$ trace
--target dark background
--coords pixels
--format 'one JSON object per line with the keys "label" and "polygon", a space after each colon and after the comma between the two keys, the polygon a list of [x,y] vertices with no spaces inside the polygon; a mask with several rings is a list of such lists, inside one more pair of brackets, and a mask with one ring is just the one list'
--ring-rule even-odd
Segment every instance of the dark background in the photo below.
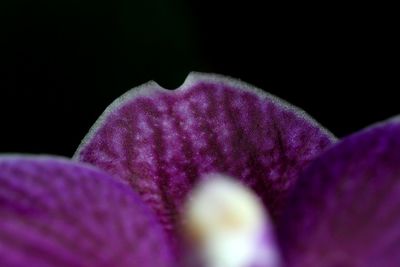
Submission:
{"label": "dark background", "polygon": [[0,2],[1,25],[0,80],[0,152],[50,153],[71,156],[85,134],[107,105],[130,88],[153,79],[166,88],[177,88],[191,70],[220,73],[242,79],[276,95],[303,109],[338,136],[342,137],[375,122],[400,113],[398,76],[398,43],[394,43],[398,36],[393,7],[362,4],[275,4],[246,1],[238,3],[218,1],[150,0],[116,0],[107,2],[78,0],[50,0],[40,1],[18,0]]}

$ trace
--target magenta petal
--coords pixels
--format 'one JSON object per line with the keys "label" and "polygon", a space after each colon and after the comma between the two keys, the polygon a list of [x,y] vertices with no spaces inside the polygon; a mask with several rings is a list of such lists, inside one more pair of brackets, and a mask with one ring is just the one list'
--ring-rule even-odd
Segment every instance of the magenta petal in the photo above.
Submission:
{"label": "magenta petal", "polygon": [[183,203],[188,192],[201,175],[210,172],[221,172],[240,179],[244,183],[252,187],[263,199],[274,217],[278,213],[288,191],[296,180],[297,174],[305,165],[335,140],[333,136],[323,129],[303,112],[260,90],[240,81],[218,75],[191,73],[181,87],[173,91],[165,90],[154,82],[150,82],[132,90],[114,102],[98,120],[80,146],[75,156],[78,160],[95,165],[118,177],[131,185],[156,212],[164,226],[173,232]]}
{"label": "magenta petal", "polygon": [[284,254],[289,266],[329,267],[336,266],[368,266],[373,267],[382,266],[386,267],[399,266],[400,258],[400,120],[396,119],[375,126],[346,138],[313,162],[302,175],[292,197],[288,202],[288,208],[284,213],[281,222],[277,224]]}
{"label": "magenta petal", "polygon": [[174,266],[170,260],[160,226],[155,221],[137,196],[128,188],[116,182],[106,174],[87,166],[62,159],[46,157],[0,157],[0,266],[18,266],[47,267],[53,266],[88,267]]}

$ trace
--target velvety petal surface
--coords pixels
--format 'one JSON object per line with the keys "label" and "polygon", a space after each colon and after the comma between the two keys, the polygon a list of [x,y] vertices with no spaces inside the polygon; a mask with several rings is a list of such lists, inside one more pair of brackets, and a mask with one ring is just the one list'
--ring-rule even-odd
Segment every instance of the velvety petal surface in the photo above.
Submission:
{"label": "velvety petal surface", "polygon": [[99,167],[130,184],[155,211],[171,236],[175,235],[175,230],[181,209],[187,195],[201,175],[211,172],[223,173],[239,179],[258,193],[266,203],[273,217],[279,212],[281,205],[296,179],[298,172],[311,160],[334,141],[334,137],[322,128],[302,111],[252,86],[237,80],[217,75],[209,74],[191,73],[181,87],[175,90],[167,90],[152,82],[133,89],[112,104],[104,113],[93,127],[78,149],[75,158]]}
{"label": "velvety petal surface", "polygon": [[399,266],[400,262],[400,119],[394,119],[372,127],[346,138],[313,162],[301,176],[281,220],[277,225],[283,253],[289,266],[327,267],[352,266],[384,267]]}
{"label": "velvety petal surface", "polygon": [[162,230],[149,211],[131,189],[117,182],[103,172],[84,165],[57,158],[43,157],[20,157],[8,156],[0,158],[0,266],[65,267],[123,267],[142,266],[146,267],[163,266],[167,267],[176,266],[170,262],[170,255],[166,248]]}

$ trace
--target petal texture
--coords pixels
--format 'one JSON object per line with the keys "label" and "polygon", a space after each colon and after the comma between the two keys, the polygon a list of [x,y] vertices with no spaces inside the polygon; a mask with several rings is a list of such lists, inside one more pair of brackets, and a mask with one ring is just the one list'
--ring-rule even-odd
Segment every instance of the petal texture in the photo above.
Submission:
{"label": "petal texture", "polygon": [[132,90],[112,104],[101,117],[81,144],[75,156],[78,160],[90,163],[107,171],[131,185],[155,211],[166,228],[173,236],[185,197],[201,175],[212,172],[220,172],[237,178],[256,191],[267,205],[273,217],[278,213],[288,191],[296,180],[297,174],[306,164],[334,141],[334,137],[319,126],[303,112],[258,89],[237,80],[216,75],[192,73],[180,88],[169,92],[152,82]]}
{"label": "petal texture", "polygon": [[52,266],[89,267],[174,266],[170,261],[170,256],[166,248],[161,228],[136,195],[128,188],[118,183],[102,172],[87,166],[61,159],[46,157],[35,158],[29,157],[8,157],[0,157],[0,266],[19,266],[48,267]]}
{"label": "petal texture", "polygon": [[345,139],[314,161],[302,175],[288,203],[288,207],[278,225],[281,244],[288,266],[330,267],[339,266],[373,267],[380,266],[384,267],[399,266],[400,260],[400,121],[396,119],[375,126],[353,135]]}

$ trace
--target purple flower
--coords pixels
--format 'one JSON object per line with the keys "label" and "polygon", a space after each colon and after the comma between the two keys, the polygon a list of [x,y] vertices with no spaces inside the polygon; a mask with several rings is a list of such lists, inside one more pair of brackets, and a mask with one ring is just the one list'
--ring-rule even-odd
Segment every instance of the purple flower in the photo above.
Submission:
{"label": "purple flower", "polygon": [[[207,267],[316,266],[320,267],[359,266],[397,266],[400,261],[400,181],[400,123],[396,119],[374,126],[336,142],[335,138],[302,111],[243,82],[220,76],[194,73],[190,75],[179,89],[170,92],[151,82],[134,89],[115,101],[98,120],[80,146],[72,161],[55,157],[7,156],[0,157],[0,266],[83,266],[87,267],[136,266],[186,267],[201,263]],[[236,180],[225,179],[226,175]]]}

